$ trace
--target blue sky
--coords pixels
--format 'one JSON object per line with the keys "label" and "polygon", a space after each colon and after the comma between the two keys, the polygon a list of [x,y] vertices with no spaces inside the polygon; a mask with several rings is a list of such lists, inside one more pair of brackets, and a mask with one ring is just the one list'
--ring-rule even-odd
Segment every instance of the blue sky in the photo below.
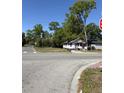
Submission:
{"label": "blue sky", "polygon": [[[77,0],[23,0],[22,3],[22,29],[24,33],[27,29],[31,29],[33,28],[35,24],[42,24],[43,28],[43,30],[45,30],[49,31],[49,23],[52,21],[56,21],[60,23],[64,22],[66,12],[67,13],[69,13],[69,7],[73,5],[73,3]],[[87,24],[93,22],[97,24],[98,26],[99,24],[99,19],[101,18],[102,14],[102,0],[96,0],[97,5],[97,9],[93,10],[89,16],[87,20]]]}

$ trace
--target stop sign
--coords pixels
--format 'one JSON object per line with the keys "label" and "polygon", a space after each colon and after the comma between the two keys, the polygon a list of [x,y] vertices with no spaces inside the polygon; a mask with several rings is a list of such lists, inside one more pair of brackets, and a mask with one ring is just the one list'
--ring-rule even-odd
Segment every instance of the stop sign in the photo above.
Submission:
{"label": "stop sign", "polygon": [[102,31],[102,19],[100,19],[99,23],[99,27]]}

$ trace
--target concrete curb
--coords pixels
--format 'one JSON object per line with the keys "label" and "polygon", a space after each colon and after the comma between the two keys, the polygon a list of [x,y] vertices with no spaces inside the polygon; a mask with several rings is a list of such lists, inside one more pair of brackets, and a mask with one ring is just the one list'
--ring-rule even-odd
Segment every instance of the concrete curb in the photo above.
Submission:
{"label": "concrete curb", "polygon": [[[87,68],[90,67],[90,66],[95,64],[101,62],[101,60],[97,61],[95,61],[92,63],[87,64],[89,65],[83,66],[80,68],[79,69],[75,74],[72,80],[70,89],[70,93],[77,93],[78,87],[78,81],[80,78],[81,73]],[[81,93],[82,93],[82,92],[81,91]]]}
{"label": "concrete curb", "polygon": [[86,51],[88,52],[82,51],[78,51],[72,50],[71,53],[76,54],[99,54],[99,52],[94,52]]}

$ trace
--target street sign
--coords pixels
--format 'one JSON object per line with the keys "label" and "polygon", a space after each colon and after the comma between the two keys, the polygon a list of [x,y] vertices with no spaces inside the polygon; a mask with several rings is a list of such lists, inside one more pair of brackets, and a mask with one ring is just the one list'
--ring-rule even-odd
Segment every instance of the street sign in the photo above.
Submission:
{"label": "street sign", "polygon": [[100,19],[99,23],[99,27],[101,31],[102,29],[102,19]]}

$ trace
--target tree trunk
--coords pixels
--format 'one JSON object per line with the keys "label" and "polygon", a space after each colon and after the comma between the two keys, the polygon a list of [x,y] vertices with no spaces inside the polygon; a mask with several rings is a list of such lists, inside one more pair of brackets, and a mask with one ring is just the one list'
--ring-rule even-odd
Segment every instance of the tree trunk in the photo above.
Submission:
{"label": "tree trunk", "polygon": [[86,27],[86,19],[84,19],[84,29],[83,30],[85,34],[85,38],[86,46],[88,46],[87,42],[88,44],[87,40],[88,41],[87,39],[87,35],[85,27]]}

